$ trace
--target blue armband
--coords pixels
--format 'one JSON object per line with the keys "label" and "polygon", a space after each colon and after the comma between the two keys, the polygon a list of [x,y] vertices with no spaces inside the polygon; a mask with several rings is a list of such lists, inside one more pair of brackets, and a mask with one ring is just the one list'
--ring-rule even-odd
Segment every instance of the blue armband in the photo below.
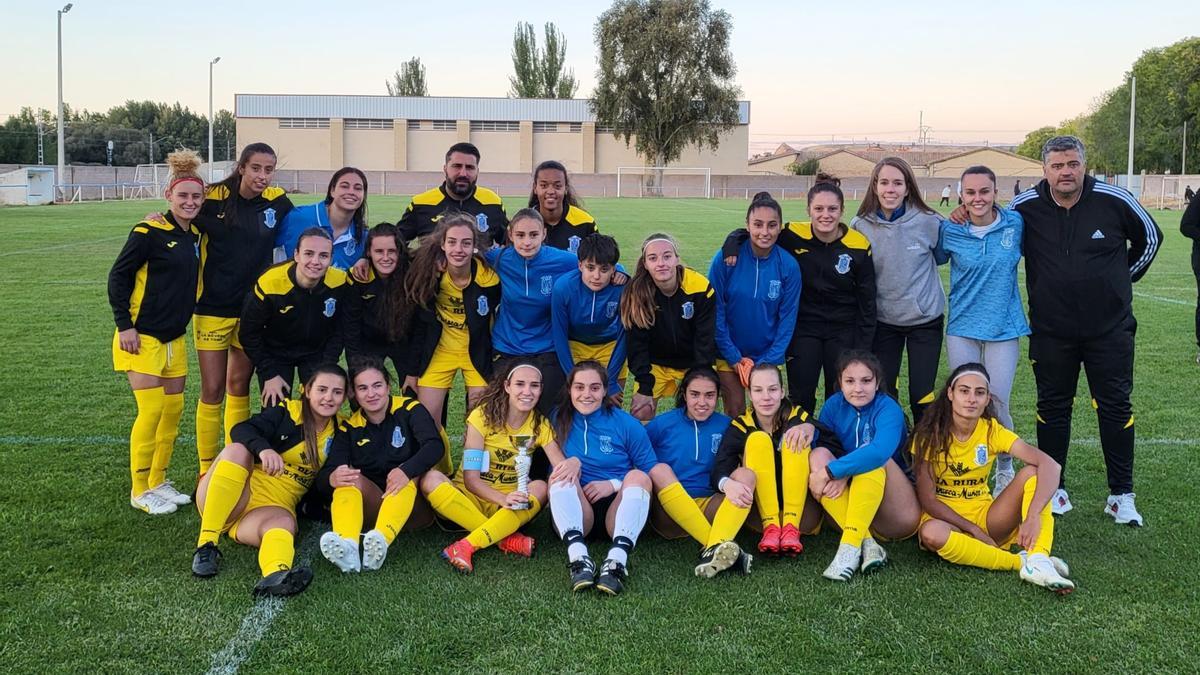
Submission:
{"label": "blue armband", "polygon": [[488,452],[483,449],[465,449],[463,453],[462,464],[463,471],[478,471],[482,473],[487,471],[489,467]]}

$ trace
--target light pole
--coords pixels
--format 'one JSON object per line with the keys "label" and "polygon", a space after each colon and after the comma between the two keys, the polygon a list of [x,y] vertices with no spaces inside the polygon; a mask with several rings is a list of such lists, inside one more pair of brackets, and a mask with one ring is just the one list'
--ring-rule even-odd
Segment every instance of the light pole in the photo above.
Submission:
{"label": "light pole", "polygon": [[208,157],[209,171],[208,182],[213,183],[213,152],[214,134],[213,91],[213,66],[219,62],[221,57],[218,56],[210,61],[209,68],[209,105],[208,128]]}
{"label": "light pole", "polygon": [[58,61],[58,93],[57,116],[57,180],[60,192],[65,197],[66,193],[62,188],[65,171],[65,153],[63,107],[62,60],[62,16],[71,10],[73,4],[68,2],[57,14],[57,39]]}

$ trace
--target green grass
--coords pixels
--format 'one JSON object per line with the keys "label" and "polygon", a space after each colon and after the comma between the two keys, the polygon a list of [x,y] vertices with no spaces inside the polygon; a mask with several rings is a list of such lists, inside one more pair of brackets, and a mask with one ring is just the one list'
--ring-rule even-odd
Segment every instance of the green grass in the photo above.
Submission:
{"label": "green grass", "polygon": [[[1084,392],[1077,400],[1069,485],[1076,510],[1058,521],[1055,551],[1070,562],[1080,590],[1062,599],[1003,574],[944,565],[909,541],[890,545],[893,564],[876,577],[835,585],[818,576],[837,546],[832,534],[807,538],[805,554],[796,560],[759,560],[752,576],[700,581],[690,574],[697,546],[645,534],[633,558],[630,589],[617,600],[568,592],[564,553],[544,513],[531,527],[542,548],[533,560],[508,559],[494,550],[478,554],[475,575],[454,575],[435,555],[453,537],[436,529],[401,536],[382,572],[344,577],[316,554],[314,586],[286,604],[242,667],[255,672],[400,670],[681,671],[761,670],[844,671],[1193,671],[1200,610],[1190,556],[1200,533],[1198,501],[1192,317],[1195,288],[1176,212],[1155,212],[1167,241],[1134,302],[1140,324],[1137,353],[1138,503],[1149,523],[1141,530],[1117,528],[1100,511],[1106,491],[1095,420]],[[0,340],[10,361],[0,377],[0,663],[5,671],[206,671],[254,605],[248,591],[258,576],[255,550],[225,541],[222,574],[213,580],[193,580],[188,569],[198,526],[194,508],[154,519],[128,507],[127,433],[135,408],[124,377],[111,371],[112,320],[104,289],[107,272],[131,225],[158,202],[115,203],[0,209]],[[662,229],[680,237],[684,259],[703,271],[725,233],[744,219],[744,200],[589,200],[587,206],[606,231],[618,237],[630,265],[644,234]],[[183,426],[170,474],[186,491],[196,473],[192,424],[199,375],[193,354]],[[1034,401],[1031,371],[1020,363],[1012,405],[1018,433],[1032,440]],[[374,221],[398,218],[406,199],[372,197]],[[314,526],[304,523],[299,539],[311,557]],[[456,411],[450,437],[461,438],[461,411]],[[787,202],[788,216],[802,217],[800,202]]]}

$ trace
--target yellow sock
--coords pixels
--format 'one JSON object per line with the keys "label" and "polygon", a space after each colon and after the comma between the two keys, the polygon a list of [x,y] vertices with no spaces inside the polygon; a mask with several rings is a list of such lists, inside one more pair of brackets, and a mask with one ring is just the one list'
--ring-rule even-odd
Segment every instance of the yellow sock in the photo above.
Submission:
{"label": "yellow sock", "polygon": [[155,448],[148,480],[150,486],[155,487],[163,483],[166,478],[166,470],[173,453],[174,444],[179,432],[179,423],[182,416],[184,405],[183,393],[163,394],[163,401],[162,412],[156,429],[155,440]]}
{"label": "yellow sock", "polygon": [[875,516],[882,501],[886,479],[886,471],[884,467],[853,476],[846,491],[847,502],[841,543],[861,547],[862,540],[869,535],[869,527]]}
{"label": "yellow sock", "polygon": [[330,506],[332,526],[333,531],[342,537],[357,542],[362,533],[364,517],[363,497],[361,491],[356,487],[339,487],[334,490]]}
{"label": "yellow sock", "polygon": [[779,503],[776,480],[773,444],[770,436],[763,432],[757,431],[751,433],[747,439],[745,451],[745,465],[756,474],[755,498],[763,526],[780,525]]}
{"label": "yellow sock", "polygon": [[501,508],[490,518],[466,537],[467,541],[477,550],[487,547],[516,532],[525,524],[529,522],[540,510],[541,506],[534,496],[530,495],[530,509],[516,511],[506,508]]}
{"label": "yellow sock", "polygon": [[231,514],[241,497],[249,478],[249,471],[239,464],[228,461],[221,461],[214,464],[207,488],[201,519],[201,529],[196,547],[209,543],[216,544]]}
{"label": "yellow sock", "polygon": [[291,569],[294,559],[294,535],[283,528],[273,528],[268,530],[262,535],[258,557],[261,572],[264,577],[275,572]]}
{"label": "yellow sock", "polygon": [[749,514],[749,508],[742,508],[735,505],[726,498],[722,500],[714,517],[707,540],[701,543],[706,547],[725,541],[733,540],[740,530]]}
{"label": "yellow sock", "polygon": [[848,490],[844,490],[841,495],[834,500],[823,496],[819,500],[821,506],[838,527],[844,531],[849,500]]}
{"label": "yellow sock", "polygon": [[668,516],[693,538],[703,545],[708,539],[710,534],[711,526],[704,514],[696,503],[679,482],[675,482],[658,492],[658,501]]}
{"label": "yellow sock", "polygon": [[138,412],[130,433],[130,463],[132,482],[132,493],[139,496],[149,488],[149,476],[155,450],[155,436],[163,410],[163,387],[155,388],[134,390],[134,395],[137,405]]}
{"label": "yellow sock", "polygon": [[380,531],[389,545],[393,542],[412,513],[417,491],[417,487],[415,481],[410,480],[407,485],[396,494],[385,497],[382,502],[379,510],[374,528]]}
{"label": "yellow sock", "polygon": [[452,521],[469,531],[473,531],[481,526],[487,521],[487,517],[464,495],[457,490],[451,483],[447,482],[441,484],[427,496],[431,506],[439,515]]}
{"label": "yellow sock", "polygon": [[794,525],[798,529],[802,513],[808,492],[809,458],[811,449],[805,448],[799,452],[795,452],[785,445],[781,453],[782,492],[783,491],[782,525]]}
{"label": "yellow sock", "polygon": [[[1054,534],[1054,520],[1048,503],[1039,515],[1041,526],[1039,534],[1033,546],[1027,551],[1031,554],[1038,553],[1050,555]],[[1024,520],[1027,516],[1037,485],[1036,475],[1030,477],[1023,487],[1023,493],[1021,513]]]}
{"label": "yellow sock", "polygon": [[221,403],[211,404],[200,401],[197,404],[195,425],[197,452],[199,464],[199,474],[207,473],[216,457],[222,449],[222,436]]}
{"label": "yellow sock", "polygon": [[956,564],[973,566],[991,570],[1016,570],[1020,568],[1021,563],[1018,555],[1003,550],[986,544],[963,533],[952,531],[945,544],[936,552],[939,556],[948,561]]}
{"label": "yellow sock", "polygon": [[231,442],[230,432],[234,426],[250,417],[250,409],[249,396],[236,396],[227,394],[225,403],[224,418],[225,445],[229,445]]}

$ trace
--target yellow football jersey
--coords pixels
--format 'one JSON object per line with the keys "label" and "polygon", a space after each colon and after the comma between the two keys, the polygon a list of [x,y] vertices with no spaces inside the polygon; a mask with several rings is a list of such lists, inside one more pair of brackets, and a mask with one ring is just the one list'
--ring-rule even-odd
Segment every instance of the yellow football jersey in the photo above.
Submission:
{"label": "yellow football jersey", "polygon": [[490,428],[485,421],[482,408],[477,408],[468,416],[467,423],[484,437],[484,449],[488,456],[488,464],[487,471],[481,473],[481,478],[493,488],[504,493],[509,493],[516,489],[517,479],[515,467],[515,459],[517,455],[516,438],[522,436],[530,436],[534,439],[530,449],[530,454],[554,441],[554,435],[550,423],[543,418],[542,423],[534,429],[534,415],[531,413],[520,429],[514,430],[505,425],[498,429]]}
{"label": "yellow football jersey", "polygon": [[443,273],[439,286],[439,290],[436,299],[437,313],[443,329],[437,347],[438,351],[464,355],[468,353],[469,340],[467,331],[463,295],[463,290],[456,286],[448,273]]}
{"label": "yellow football jersey", "polygon": [[988,420],[980,419],[973,434],[965,442],[952,437],[948,457],[937,456],[931,464],[937,497],[943,501],[960,500],[991,499],[991,493],[987,482],[996,454],[1008,452],[1019,437],[994,419]]}

